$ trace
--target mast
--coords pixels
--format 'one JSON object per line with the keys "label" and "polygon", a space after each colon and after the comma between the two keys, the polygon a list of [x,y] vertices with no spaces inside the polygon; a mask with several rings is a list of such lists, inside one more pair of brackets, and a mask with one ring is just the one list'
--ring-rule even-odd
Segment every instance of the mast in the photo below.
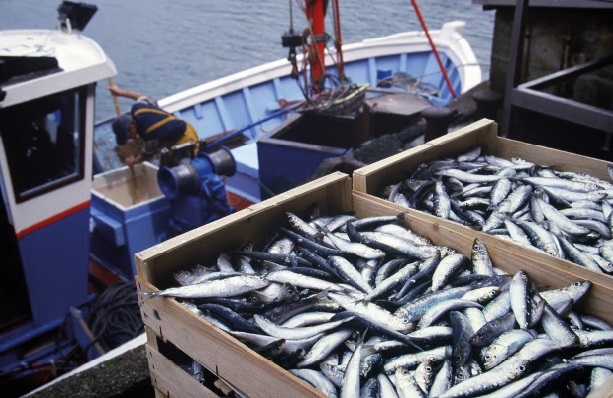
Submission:
{"label": "mast", "polygon": [[306,14],[310,27],[311,38],[309,50],[309,62],[311,74],[310,78],[312,83],[314,93],[318,93],[324,90],[325,58],[325,13],[327,5],[327,0],[308,0],[306,3]]}

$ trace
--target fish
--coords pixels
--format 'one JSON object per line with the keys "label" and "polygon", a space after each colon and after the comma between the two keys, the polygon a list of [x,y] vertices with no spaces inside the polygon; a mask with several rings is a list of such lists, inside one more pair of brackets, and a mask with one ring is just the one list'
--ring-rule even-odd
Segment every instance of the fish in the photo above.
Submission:
{"label": "fish", "polygon": [[395,375],[396,385],[396,389],[400,398],[407,398],[411,397],[418,398],[426,398],[426,394],[420,387],[412,373],[407,368],[403,366],[396,367]]}
{"label": "fish", "polygon": [[493,265],[487,249],[483,243],[479,238],[475,238],[473,242],[471,253],[471,259],[474,273],[479,275],[494,276]]}
{"label": "fish", "polygon": [[360,394],[360,365],[363,341],[364,336],[362,336],[361,340],[353,352],[345,370],[341,385],[341,391],[340,398],[349,398],[358,397]]}
{"label": "fish", "polygon": [[455,254],[451,254],[441,259],[433,273],[432,278],[432,284],[431,289],[434,291],[439,290],[449,281],[451,277],[459,271],[463,266],[467,258],[462,254],[456,253]]}
{"label": "fish", "polygon": [[373,303],[366,301],[357,300],[345,295],[331,292],[327,294],[331,299],[349,311],[374,324],[378,324],[399,332],[406,332],[411,330],[414,326],[404,318],[394,315],[383,308]]}
{"label": "fish", "polygon": [[309,366],[322,360],[335,350],[339,346],[345,342],[354,332],[354,328],[346,327],[325,335],[319,339],[307,353],[301,361],[297,363],[297,366],[302,367]]}
{"label": "fish", "polygon": [[527,343],[535,338],[534,334],[526,330],[520,329],[511,329],[503,333],[494,339],[492,343],[482,349],[479,354],[485,370],[489,370],[495,367],[517,351]]}
{"label": "fish", "polygon": [[448,312],[459,309],[472,308],[483,308],[482,305],[474,301],[462,299],[452,299],[447,301],[439,302],[426,311],[417,324],[417,328],[422,329],[431,325],[442,316]]}
{"label": "fish", "polygon": [[[605,199],[613,194],[613,183],[582,173],[559,171],[555,168],[526,161],[504,159],[488,153],[468,162],[461,162],[451,159],[437,160],[421,164],[412,181],[411,185],[421,187],[420,195],[416,196],[415,191],[407,190],[397,196],[406,196],[411,208],[427,212],[432,214],[490,234],[497,234],[501,239],[510,240],[524,246],[543,251],[551,255],[569,260],[598,272],[612,273],[613,265],[578,253],[572,245],[580,243],[600,247],[602,240],[609,241],[613,238],[611,231],[613,224],[613,207]],[[608,257],[600,256],[613,263],[613,253]],[[567,240],[571,245],[559,241],[560,237]],[[426,189],[428,182],[432,185]]]}
{"label": "fish", "polygon": [[256,324],[266,333],[271,336],[286,339],[290,339],[295,340],[308,338],[313,336],[335,328],[351,320],[351,318],[338,321],[332,321],[317,325],[301,327],[285,327],[275,324],[261,315],[255,314],[253,318]]}
{"label": "fish", "polygon": [[[207,319],[260,355],[302,378],[326,395],[370,397],[381,393],[387,396],[467,396],[493,394],[505,388],[517,395],[524,389],[550,387],[553,379],[560,381],[560,388],[579,383],[573,371],[560,370],[556,363],[567,364],[564,368],[595,367],[606,369],[613,354],[598,349],[613,346],[613,326],[595,317],[591,317],[574,306],[589,290],[591,282],[580,280],[560,288],[539,291],[524,271],[509,274],[495,266],[483,242],[473,240],[470,259],[456,251],[427,242],[400,238],[402,230],[410,231],[402,216],[372,217],[363,222],[351,217],[321,214],[300,220],[319,232],[305,237],[304,224],[292,218],[301,227],[281,226],[273,240],[263,238],[268,249],[255,244],[226,252],[234,262],[232,275],[220,275],[219,256],[199,267],[186,267],[184,275],[218,273],[219,278],[206,283],[219,283],[239,276],[262,280],[263,286],[225,297],[181,298],[187,309]],[[370,259],[328,243],[334,251],[323,251],[312,245],[298,243],[302,238],[321,243],[328,235],[362,245],[386,235],[395,237],[422,254],[423,259],[391,245],[374,245],[384,256]],[[264,256],[281,236],[293,242],[284,242],[283,256],[304,261],[275,262]],[[521,178],[522,171],[489,165],[493,172]],[[284,286],[293,291],[288,302],[280,302],[278,294]],[[325,229],[338,218],[344,220],[331,232]],[[251,267],[241,266],[237,260],[247,260]],[[491,171],[482,166],[477,172]],[[402,229],[387,227],[398,224]],[[532,382],[520,384],[524,378]]]}
{"label": "fish", "polygon": [[473,335],[473,331],[469,321],[460,311],[451,311],[449,316],[453,331],[452,360],[452,368],[455,373],[466,366],[471,356],[472,348],[470,341]]}
{"label": "fish", "polygon": [[266,279],[261,275],[244,274],[237,276],[231,276],[227,278],[204,282],[193,285],[174,287],[153,292],[138,292],[146,298],[162,296],[168,296],[182,298],[228,297],[237,296],[269,285],[270,281]]}
{"label": "fish", "polygon": [[519,324],[520,329],[526,330],[531,325],[529,303],[530,300],[528,276],[526,272],[520,269],[514,276],[509,287],[511,307],[517,323]]}
{"label": "fish", "polygon": [[338,398],[338,392],[336,386],[326,377],[322,373],[312,369],[290,369],[289,372],[298,377],[308,382],[328,398]]}

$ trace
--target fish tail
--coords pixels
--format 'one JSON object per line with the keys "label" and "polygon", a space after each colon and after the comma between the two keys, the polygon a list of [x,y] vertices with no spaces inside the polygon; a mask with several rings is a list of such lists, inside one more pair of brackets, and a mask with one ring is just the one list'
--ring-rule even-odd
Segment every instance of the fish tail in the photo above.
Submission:
{"label": "fish tail", "polygon": [[396,216],[397,223],[398,222],[402,222],[406,219],[405,218],[406,213],[402,212],[403,213],[398,213]]}
{"label": "fish tail", "polygon": [[365,357],[372,355],[377,353],[376,348],[375,350],[374,345],[370,344],[364,344],[362,347],[362,356]]}

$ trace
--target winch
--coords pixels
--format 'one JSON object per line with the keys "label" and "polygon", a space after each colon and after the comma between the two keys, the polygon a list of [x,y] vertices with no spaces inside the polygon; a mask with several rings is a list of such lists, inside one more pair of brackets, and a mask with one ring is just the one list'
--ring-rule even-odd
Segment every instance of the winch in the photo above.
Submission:
{"label": "winch", "polygon": [[171,214],[169,223],[173,233],[177,235],[223,217],[235,211],[234,207],[229,204],[225,187],[224,177],[232,177],[236,171],[236,162],[230,150],[226,146],[212,151],[201,149],[194,155],[193,144],[186,144],[162,153],[161,164],[157,176],[158,184],[161,191],[170,202]]}

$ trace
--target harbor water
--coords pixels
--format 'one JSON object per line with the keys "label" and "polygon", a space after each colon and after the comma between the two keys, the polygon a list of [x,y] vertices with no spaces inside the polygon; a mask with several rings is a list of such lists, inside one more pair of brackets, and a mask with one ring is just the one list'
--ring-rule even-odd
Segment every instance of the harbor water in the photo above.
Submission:
{"label": "harbor water", "polygon": [[[97,5],[98,10],[83,33],[99,43],[116,65],[118,73],[113,81],[122,88],[141,92],[154,98],[159,99],[207,82],[263,63],[286,57],[288,50],[281,46],[281,35],[292,27],[301,32],[307,25],[300,6],[305,0],[226,0],[222,1],[206,0],[149,0],[145,2],[113,0],[91,0],[84,3]],[[388,35],[400,32],[422,30],[410,0],[394,0],[368,2],[361,0],[340,0],[342,38],[344,43],[350,43],[373,37]],[[471,0],[422,0],[417,3],[429,29],[439,29],[443,23],[454,20],[466,21],[464,34],[482,67],[484,80],[488,78],[494,16],[493,11],[484,11],[480,5],[472,4]],[[57,24],[57,9],[61,1],[1,0],[0,5],[0,28],[5,29],[54,29]],[[106,82],[101,82],[97,89],[96,121],[104,120],[115,115],[115,107]],[[131,100],[120,99],[121,110],[128,110]],[[333,34],[330,9],[327,31]]]}

